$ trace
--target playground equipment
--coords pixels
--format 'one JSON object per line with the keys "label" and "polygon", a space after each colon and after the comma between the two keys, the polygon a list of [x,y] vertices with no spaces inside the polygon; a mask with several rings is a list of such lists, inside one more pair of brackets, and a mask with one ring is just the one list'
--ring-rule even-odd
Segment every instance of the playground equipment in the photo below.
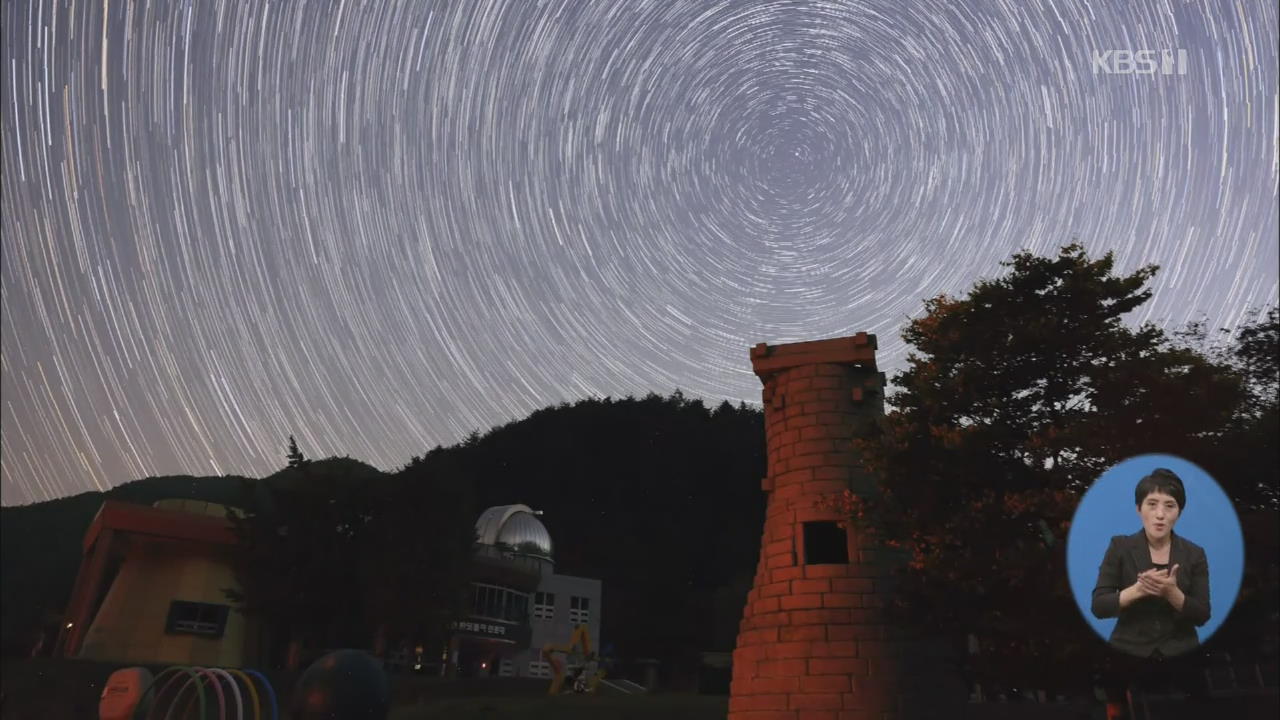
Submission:
{"label": "playground equipment", "polygon": [[[548,691],[549,695],[559,695],[564,683],[566,666],[571,662],[579,668],[570,689],[578,693],[595,693],[600,683],[604,679],[605,671],[600,665],[596,656],[591,650],[590,634],[587,625],[577,625],[567,644],[559,645],[550,642],[541,648],[541,658],[551,666],[553,673],[553,679]],[[557,658],[557,653],[565,655],[565,659]]]}
{"label": "playground equipment", "polygon": [[142,667],[126,668],[115,671],[107,681],[100,699],[99,720],[183,720],[194,717],[206,720],[279,720],[276,696],[270,682],[258,671],[249,669],[172,666],[152,677],[149,671]]}
{"label": "playground equipment", "polygon": [[99,711],[99,720],[128,720],[150,696],[145,694],[153,679],[151,672],[143,667],[131,667],[114,671],[107,681],[100,698]]}
{"label": "playground equipment", "polygon": [[364,651],[348,649],[328,653],[317,660],[303,673],[293,694],[293,720],[326,720],[340,718],[347,720],[385,720],[389,711],[390,699],[389,686],[383,669],[377,660]]}

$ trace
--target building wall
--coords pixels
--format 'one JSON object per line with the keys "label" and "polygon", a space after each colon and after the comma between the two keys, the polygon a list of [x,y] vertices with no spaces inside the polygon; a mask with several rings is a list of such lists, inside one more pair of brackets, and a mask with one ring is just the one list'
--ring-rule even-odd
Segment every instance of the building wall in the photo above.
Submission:
{"label": "building wall", "polygon": [[542,666],[541,649],[545,644],[565,645],[570,641],[577,624],[571,617],[571,597],[586,597],[589,605],[587,624],[591,642],[591,650],[598,653],[601,646],[601,617],[602,585],[601,580],[554,574],[548,574],[543,577],[536,592],[553,593],[555,597],[554,613],[551,619],[541,619],[531,616],[532,634],[531,647],[522,653],[517,654],[514,665],[517,676],[550,677],[550,670]]}
{"label": "building wall", "polygon": [[222,638],[211,638],[188,634],[167,634],[166,625],[171,602],[182,601],[229,605],[222,588],[236,587],[232,566],[218,550],[170,541],[150,541],[135,535],[127,550],[124,561],[85,637],[79,656],[88,659],[126,662],[234,667],[242,666],[246,633],[245,617],[233,609],[229,612]]}

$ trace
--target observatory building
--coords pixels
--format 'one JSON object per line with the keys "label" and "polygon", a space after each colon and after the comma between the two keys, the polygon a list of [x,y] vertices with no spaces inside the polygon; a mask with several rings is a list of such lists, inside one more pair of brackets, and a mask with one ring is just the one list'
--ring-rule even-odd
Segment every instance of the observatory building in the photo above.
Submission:
{"label": "observatory building", "polygon": [[83,557],[73,588],[57,649],[59,656],[127,663],[238,666],[254,651],[249,642],[252,635],[242,615],[232,611],[222,589],[237,587],[232,557],[236,539],[227,520],[227,506],[195,500],[163,499],[149,506],[106,500],[90,525],[82,543]]}
{"label": "observatory building", "polygon": [[600,580],[556,574],[552,537],[540,519],[541,513],[521,504],[488,507],[476,521],[476,542],[473,549],[471,593],[468,614],[455,622],[448,656],[460,676],[493,675],[515,677],[551,677],[551,667],[541,659],[541,648],[548,643],[562,644],[569,640],[578,625],[587,625],[594,649],[599,646],[602,585]]}

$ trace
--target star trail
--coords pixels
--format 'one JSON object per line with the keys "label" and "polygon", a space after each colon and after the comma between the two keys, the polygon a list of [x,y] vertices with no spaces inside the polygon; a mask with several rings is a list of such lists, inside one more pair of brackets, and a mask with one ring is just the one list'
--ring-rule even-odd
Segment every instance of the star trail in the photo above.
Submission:
{"label": "star trail", "polygon": [[[1115,250],[1121,271],[1159,263],[1153,298],[1134,319],[1174,328],[1199,317],[1228,328],[1278,301],[1277,5],[1253,0],[1062,2],[903,0],[724,2],[609,0],[573,2],[3,0],[3,402],[0,477],[5,505],[40,501],[158,474],[265,474],[280,468],[289,433],[310,457],[348,454],[390,470],[429,449],[565,400],[680,390],[715,402],[759,399],[746,354],[749,346],[875,331],[887,369],[899,368],[906,351],[896,334],[927,296],[962,292],[1021,247],[1047,254],[1076,237],[1094,254]],[[1125,73],[1124,53],[1185,50],[1185,72]]]}

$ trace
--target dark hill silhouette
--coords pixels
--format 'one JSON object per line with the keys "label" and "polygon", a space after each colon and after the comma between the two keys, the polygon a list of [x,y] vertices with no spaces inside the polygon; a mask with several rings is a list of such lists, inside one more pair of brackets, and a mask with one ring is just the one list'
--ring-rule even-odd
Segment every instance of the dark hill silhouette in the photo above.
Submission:
{"label": "dark hill silhouette", "polygon": [[[308,477],[315,479],[328,477],[340,482],[358,483],[386,481],[389,475],[373,466],[356,459],[344,456],[308,462]],[[275,484],[285,486],[296,481],[299,476],[284,468],[262,479]]]}
{"label": "dark hill silhouette", "polygon": [[[698,650],[731,649],[755,564],[764,509],[760,480],[765,471],[763,416],[757,409],[723,403],[712,409],[677,392],[669,397],[591,399],[544,409],[449,448],[437,448],[390,474],[348,457],[311,462],[308,476],[327,475],[344,481],[375,484],[392,491],[403,481],[444,466],[470,481],[476,514],[490,505],[523,502],[545,512],[543,519],[553,537],[557,572],[600,578],[604,583],[603,640],[626,657],[659,657],[670,665],[690,663]],[[20,651],[44,611],[61,611],[77,569],[82,535],[104,498],[147,504],[168,496],[242,505],[244,478],[175,476],[141,479],[104,492],[3,509],[3,622],[6,652]],[[295,482],[296,475],[283,470],[263,479],[273,484]]]}

